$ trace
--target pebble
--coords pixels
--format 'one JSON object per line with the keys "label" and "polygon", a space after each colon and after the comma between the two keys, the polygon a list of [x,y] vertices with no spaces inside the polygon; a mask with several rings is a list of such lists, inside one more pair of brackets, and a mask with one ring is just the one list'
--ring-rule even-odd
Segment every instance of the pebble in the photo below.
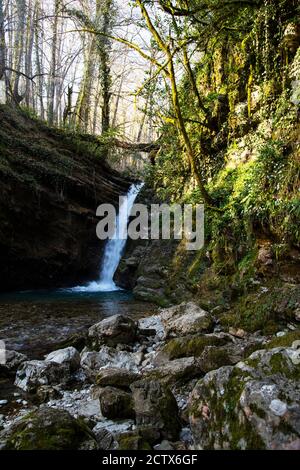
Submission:
{"label": "pebble", "polygon": [[286,403],[282,402],[281,400],[275,399],[273,400],[272,400],[270,405],[269,407],[273,413],[277,416],[284,416],[287,411],[287,407]]}
{"label": "pebble", "polygon": [[286,335],[286,332],[284,331],[280,331],[282,332],[279,332],[275,335],[278,337],[282,337]]}
{"label": "pebble", "polygon": [[8,404],[8,400],[0,400],[0,406],[4,406]]}

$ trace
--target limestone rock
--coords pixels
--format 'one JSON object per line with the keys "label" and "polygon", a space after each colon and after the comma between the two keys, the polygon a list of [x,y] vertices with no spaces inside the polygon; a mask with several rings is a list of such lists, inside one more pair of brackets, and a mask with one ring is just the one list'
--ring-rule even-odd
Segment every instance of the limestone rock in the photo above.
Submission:
{"label": "limestone rock", "polygon": [[41,408],[28,414],[3,432],[1,434],[0,441],[3,442],[2,449],[9,450],[76,450],[85,442],[96,441],[90,429],[80,421],[73,418],[67,411],[54,409],[47,407],[41,407]]}
{"label": "limestone rock", "polygon": [[136,422],[137,426],[141,426],[159,429],[162,438],[173,440],[177,440],[180,429],[180,424],[178,414],[178,409],[176,401],[170,389],[157,380],[142,380],[134,383],[131,387],[133,393],[134,407],[136,415]]}
{"label": "limestone rock", "polygon": [[134,418],[135,415],[133,407],[133,402],[131,394],[119,389],[112,387],[104,387],[99,392],[99,398],[101,411],[103,416],[109,419],[117,419],[121,420]]}
{"label": "limestone rock", "polygon": [[185,382],[195,377],[199,377],[203,375],[203,371],[198,359],[191,357],[187,358],[182,358],[166,362],[162,366],[149,370],[146,374],[147,379],[156,379],[160,381],[165,384],[172,385],[178,382]]}
{"label": "limestone rock", "polygon": [[123,389],[123,388],[127,389],[133,382],[137,381],[140,377],[138,374],[129,371],[125,369],[117,368],[108,368],[100,370],[96,378],[96,384],[102,387],[110,386]]}
{"label": "limestone rock", "polygon": [[136,362],[137,360],[134,354],[124,351],[117,351],[116,349],[105,346],[103,346],[99,352],[83,352],[81,356],[81,365],[89,377],[95,378],[99,372],[103,368],[121,368],[132,372],[137,373],[139,369]]}
{"label": "limestone rock", "polygon": [[94,325],[89,329],[88,338],[89,341],[94,348],[100,348],[98,347],[105,344],[113,347],[119,344],[129,344],[135,341],[137,330],[137,323],[130,319],[130,318],[123,315],[117,315],[105,319],[98,323]]}
{"label": "limestone rock", "polygon": [[226,366],[208,373],[196,385],[189,399],[189,409],[190,423],[196,449],[292,449],[300,448],[300,351],[292,348],[276,348],[269,350],[262,350],[254,352],[248,359],[233,366]]}
{"label": "limestone rock", "polygon": [[15,384],[18,387],[27,392],[34,393],[41,386],[62,384],[66,383],[70,376],[69,364],[60,364],[52,362],[34,360],[24,362],[18,370],[16,375]]}
{"label": "limestone rock", "polygon": [[28,359],[25,355],[15,351],[9,350],[5,350],[5,364],[0,364],[0,376],[3,375],[7,375],[15,372],[21,365],[23,363]]}
{"label": "limestone rock", "polygon": [[172,337],[211,332],[213,329],[214,324],[212,316],[207,312],[200,308],[199,306],[192,302],[184,303],[177,306],[162,310],[161,315],[167,338]]}
{"label": "limestone rock", "polygon": [[190,335],[183,337],[173,338],[163,345],[158,351],[154,360],[154,364],[158,366],[162,365],[168,361],[185,357],[200,357],[206,346],[216,346],[220,347],[232,342],[230,335],[223,333],[219,333],[217,334],[209,334],[205,335],[201,334],[195,335]]}
{"label": "limestone rock", "polygon": [[52,362],[60,364],[65,364],[69,365],[71,371],[76,371],[80,366],[80,355],[77,350],[73,347],[67,347],[69,348],[62,349],[55,351],[52,352],[46,356],[45,361],[50,362]]}

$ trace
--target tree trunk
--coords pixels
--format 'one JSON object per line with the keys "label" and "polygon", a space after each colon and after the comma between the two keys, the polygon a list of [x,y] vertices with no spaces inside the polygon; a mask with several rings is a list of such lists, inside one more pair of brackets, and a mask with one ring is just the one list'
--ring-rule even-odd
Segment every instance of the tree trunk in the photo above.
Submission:
{"label": "tree trunk", "polygon": [[48,89],[48,124],[53,126],[54,122],[54,106],[56,86],[56,80],[57,58],[57,53],[58,31],[58,16],[60,5],[60,0],[55,0],[54,22],[53,27],[53,35],[51,51],[51,65],[49,78]]}
{"label": "tree trunk", "polygon": [[112,9],[114,1],[112,0],[106,0],[102,3],[97,0],[97,10],[99,15],[100,13],[102,18],[100,31],[103,35],[98,37],[98,49],[100,60],[100,77],[102,92],[102,134],[108,131],[110,127],[110,111],[111,89],[111,84],[110,53],[110,40],[105,35],[109,35],[111,31],[112,21]]}
{"label": "tree trunk", "polygon": [[[45,119],[45,113],[43,96],[44,88],[44,78],[42,74],[43,72],[43,60],[42,55],[43,35],[40,42],[39,33],[39,29],[38,20],[41,12],[40,5],[40,1],[36,0],[35,9],[34,33],[35,43],[35,58],[37,74],[38,74],[37,81],[37,85],[39,105],[39,110],[42,121]],[[43,24],[40,32],[43,34]]]}
{"label": "tree trunk", "polygon": [[[26,32],[26,44],[25,67],[25,73],[28,77],[33,75],[32,70],[32,56],[33,52],[34,34],[34,13],[32,10],[32,4],[31,0],[30,0],[28,6],[28,14]],[[29,106],[33,104],[32,97],[32,84],[30,80],[26,80],[25,97],[26,106],[30,107]]]}
{"label": "tree trunk", "polygon": [[4,76],[6,64],[6,50],[5,41],[4,20],[3,0],[0,0],[0,81]]}
{"label": "tree trunk", "polygon": [[[14,51],[15,57],[14,64],[14,68],[17,72],[21,72],[24,47],[25,26],[26,10],[26,5],[25,0],[16,0],[17,14],[17,27],[15,37]],[[19,92],[20,75],[17,73],[16,74],[13,86],[13,97],[14,101],[18,104],[22,101],[23,97]]]}

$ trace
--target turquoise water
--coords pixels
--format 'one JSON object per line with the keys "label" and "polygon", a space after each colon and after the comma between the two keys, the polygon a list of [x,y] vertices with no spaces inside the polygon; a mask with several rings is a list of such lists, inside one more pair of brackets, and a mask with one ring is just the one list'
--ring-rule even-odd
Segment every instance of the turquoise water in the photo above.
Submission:
{"label": "turquoise water", "polygon": [[120,314],[128,315],[135,319],[154,314],[157,310],[157,306],[135,300],[131,292],[121,290],[112,292],[75,292],[70,289],[30,291],[0,294],[0,339],[5,341],[7,349],[12,349],[26,353],[31,358],[39,358],[50,351],[56,349],[59,344],[75,334],[84,334],[90,326],[109,316]]}
{"label": "turquoise water", "polygon": [[120,290],[108,292],[86,291],[75,290],[71,288],[69,289],[63,289],[27,291],[12,292],[0,294],[0,304],[4,302],[53,302],[59,302],[63,301],[74,302],[97,302],[122,301],[129,301],[133,299],[132,293],[124,290]]}

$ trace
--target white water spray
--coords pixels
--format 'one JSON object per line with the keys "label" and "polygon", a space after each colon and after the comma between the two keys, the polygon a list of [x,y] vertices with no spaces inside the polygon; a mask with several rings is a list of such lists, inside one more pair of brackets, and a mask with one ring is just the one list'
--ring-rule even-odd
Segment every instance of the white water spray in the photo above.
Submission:
{"label": "white water spray", "polygon": [[113,279],[121,259],[127,240],[127,226],[133,205],[138,194],[142,188],[143,184],[136,185],[132,185],[127,195],[124,199],[119,209],[119,213],[116,219],[116,226],[113,238],[107,241],[105,248],[101,269],[100,277],[99,281],[92,282],[86,286],[81,286],[73,288],[72,291],[83,292],[110,292],[120,290],[120,289],[115,283]]}

